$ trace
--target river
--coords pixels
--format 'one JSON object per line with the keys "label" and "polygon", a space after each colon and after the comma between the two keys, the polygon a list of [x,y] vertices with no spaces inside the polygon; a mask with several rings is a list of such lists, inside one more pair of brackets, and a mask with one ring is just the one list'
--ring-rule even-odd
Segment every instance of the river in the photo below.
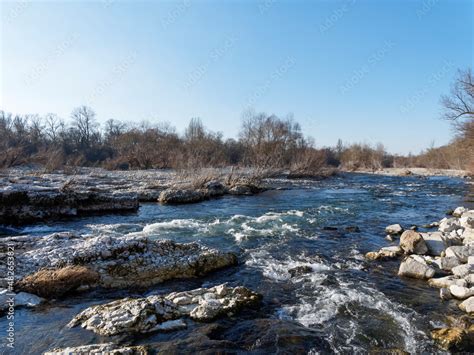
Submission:
{"label": "river", "polygon": [[[392,244],[385,239],[384,227],[393,223],[400,223],[404,226],[422,225],[441,219],[447,210],[466,203],[469,187],[462,179],[439,177],[397,177],[356,174],[347,174],[322,181],[272,180],[278,188],[255,196],[241,197],[230,196],[189,205],[169,206],[152,203],[142,204],[137,214],[91,216],[23,227],[14,234],[44,235],[59,231],[75,231],[85,234],[107,234],[144,233],[154,238],[166,238],[181,242],[195,241],[219,249],[237,252],[240,262],[238,266],[215,272],[203,278],[173,281],[144,290],[110,291],[99,290],[73,295],[65,299],[53,301],[34,309],[17,309],[16,314],[16,354],[38,354],[53,348],[112,341],[139,344],[189,340],[186,350],[193,352],[216,346],[221,350],[260,353],[363,353],[380,349],[399,349],[414,353],[439,351],[430,339],[429,332],[433,327],[442,325],[447,314],[461,314],[454,302],[442,302],[439,298],[439,290],[431,288],[423,281],[397,277],[398,261],[368,262],[364,260],[364,253]],[[185,330],[145,335],[107,338],[79,328],[69,329],[65,327],[72,317],[88,306],[127,296],[143,296],[224,283],[245,286],[264,295],[260,309],[243,310],[231,318],[217,321],[218,326],[210,338],[214,341],[208,344],[195,335],[210,325],[197,323]],[[310,265],[312,273],[291,277],[287,270],[299,265]],[[0,320],[0,329],[5,329],[7,321],[4,316]]]}

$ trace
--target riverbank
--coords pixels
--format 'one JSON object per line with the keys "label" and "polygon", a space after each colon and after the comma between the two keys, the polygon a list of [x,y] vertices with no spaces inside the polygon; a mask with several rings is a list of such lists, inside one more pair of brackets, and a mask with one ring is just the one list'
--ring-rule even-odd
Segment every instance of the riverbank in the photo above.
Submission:
{"label": "riverbank", "polygon": [[446,169],[417,168],[385,168],[377,170],[369,169],[345,170],[344,169],[341,171],[356,173],[373,174],[377,175],[392,176],[425,176],[423,177],[432,176],[443,176],[450,177],[467,178],[473,175],[468,172],[464,170]]}
{"label": "riverbank", "polygon": [[[387,239],[393,241],[391,246],[381,248],[379,251],[366,253],[366,259],[373,260],[401,259],[398,275],[402,277],[426,280],[431,287],[439,288],[439,294],[442,302],[453,302],[468,316],[456,319],[451,317],[449,327],[434,328],[431,332],[431,336],[439,345],[447,350],[456,352],[463,351],[471,351],[474,347],[474,210],[469,210],[464,207],[458,207],[448,216],[436,222],[432,222],[420,227],[423,231],[418,232],[419,226],[412,226],[406,229],[399,224],[390,225],[386,227]],[[446,314],[447,319],[451,316]]]}

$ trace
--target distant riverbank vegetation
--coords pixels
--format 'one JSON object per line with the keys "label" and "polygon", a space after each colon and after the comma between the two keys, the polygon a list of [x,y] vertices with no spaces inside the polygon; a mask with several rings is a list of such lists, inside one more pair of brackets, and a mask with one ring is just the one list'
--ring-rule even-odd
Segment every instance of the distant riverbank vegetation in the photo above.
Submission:
{"label": "distant riverbank vegetation", "polygon": [[240,166],[271,170],[288,170],[293,177],[317,175],[325,169],[340,168],[347,170],[370,169],[375,170],[391,167],[418,167],[442,169],[461,169],[474,171],[474,84],[471,70],[460,71],[449,95],[443,97],[444,118],[452,121],[456,134],[451,143],[441,147],[430,147],[419,155],[399,156],[388,153],[382,143],[373,146],[366,144],[344,144],[341,140],[333,147],[317,148],[311,138],[305,137],[299,124],[290,116],[284,118],[263,113],[248,112],[243,115],[241,129],[237,139],[224,139],[221,133],[214,132],[206,128],[199,118],[192,118],[183,135],[178,133],[170,124],[144,122],[137,124],[110,119],[100,126],[92,108],[84,106],[74,109],[68,122],[54,114],[40,115],[15,115],[0,110],[0,168],[6,168],[29,164],[40,164],[47,171],[79,166],[99,166],[109,169],[144,169],[157,168],[190,169],[210,167]]}

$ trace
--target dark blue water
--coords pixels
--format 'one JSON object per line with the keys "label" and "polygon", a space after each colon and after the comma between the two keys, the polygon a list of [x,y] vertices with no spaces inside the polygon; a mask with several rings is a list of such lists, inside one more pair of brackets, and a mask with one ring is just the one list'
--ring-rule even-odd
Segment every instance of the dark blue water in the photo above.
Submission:
{"label": "dark blue water", "polygon": [[[331,352],[350,353],[389,348],[401,349],[413,353],[437,351],[429,337],[429,330],[444,323],[446,314],[460,314],[454,302],[440,302],[437,289],[431,289],[422,281],[397,278],[398,261],[366,263],[363,254],[391,244],[385,238],[384,229],[387,224],[400,223],[405,226],[422,225],[441,219],[447,210],[467,203],[468,187],[461,179],[446,178],[388,177],[356,174],[338,177],[319,182],[309,181],[292,182],[274,180],[274,184],[286,189],[273,190],[252,197],[226,197],[193,205],[167,206],[151,203],[142,205],[137,214],[97,216],[25,227],[18,233],[43,235],[58,231],[77,231],[84,234],[107,234],[144,233],[154,238],[166,238],[181,242],[195,241],[213,247],[238,253],[241,263],[237,267],[216,272],[204,278],[169,282],[151,289],[114,292],[97,291],[56,301],[35,310],[17,310],[17,353],[39,353],[52,348],[111,341],[140,344],[173,341],[191,336],[207,325],[196,324],[184,331],[127,338],[102,338],[82,329],[68,329],[64,327],[74,315],[87,306],[126,296],[168,292],[227,282],[233,285],[243,285],[263,294],[263,306],[258,310],[245,310],[235,317],[217,322],[225,328],[216,337],[220,340],[235,340],[238,326],[259,318],[285,321],[295,334],[264,349],[263,353],[281,351],[315,353],[322,350],[321,338],[328,342]],[[288,269],[302,265],[312,266],[313,273],[291,278]],[[258,352],[263,333],[260,342],[243,348]],[[251,334],[259,340],[259,332],[266,332],[257,327]],[[284,331],[275,326],[274,337],[278,338]],[[348,231],[344,228],[358,226],[361,232]],[[0,330],[5,328],[5,318],[0,318]]]}

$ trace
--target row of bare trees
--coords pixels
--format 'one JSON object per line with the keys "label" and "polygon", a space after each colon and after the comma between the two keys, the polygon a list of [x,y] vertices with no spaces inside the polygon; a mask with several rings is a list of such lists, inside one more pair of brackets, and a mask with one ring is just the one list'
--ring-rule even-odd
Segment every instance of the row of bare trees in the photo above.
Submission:
{"label": "row of bare trees", "polygon": [[192,118],[183,135],[179,135],[174,128],[167,124],[127,123],[112,119],[100,126],[92,109],[86,106],[82,106],[73,110],[69,123],[52,113],[44,116],[32,115],[19,116],[0,111],[0,151],[1,155],[0,166],[8,167],[29,163],[39,163],[51,170],[60,168],[65,165],[78,165],[103,166],[113,169],[129,169],[218,167],[232,165],[242,165],[263,168],[288,168],[298,170],[317,171],[325,162],[320,151],[314,149],[311,140],[304,138],[299,124],[289,117],[283,119],[273,115],[247,113],[243,119],[242,128],[238,139],[223,139],[222,134],[210,131],[204,126],[199,118]]}

